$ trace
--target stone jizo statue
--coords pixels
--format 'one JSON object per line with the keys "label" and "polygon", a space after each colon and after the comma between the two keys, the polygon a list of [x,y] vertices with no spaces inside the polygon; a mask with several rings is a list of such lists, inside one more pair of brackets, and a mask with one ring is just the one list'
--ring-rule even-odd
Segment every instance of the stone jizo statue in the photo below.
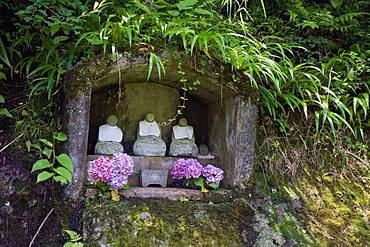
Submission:
{"label": "stone jizo statue", "polygon": [[97,143],[95,147],[95,154],[106,155],[111,155],[116,154],[114,153],[124,152],[124,149],[121,143],[121,142],[123,138],[123,132],[117,125],[118,120],[116,116],[114,115],[110,115],[107,119],[105,124],[99,127],[98,139]]}
{"label": "stone jizo statue", "polygon": [[204,144],[200,144],[199,147],[199,154],[197,158],[200,159],[213,159],[216,157],[210,153],[208,146]]}
{"label": "stone jizo statue", "polygon": [[133,150],[135,155],[144,156],[165,156],[166,150],[166,146],[165,142],[161,138],[161,132],[159,127],[155,119],[155,115],[150,112],[145,114],[145,119],[139,122],[138,132],[137,135],[137,139],[134,144]]}
{"label": "stone jizo statue", "polygon": [[170,156],[187,156],[196,157],[198,154],[198,148],[196,144],[195,143],[195,137],[193,127],[188,125],[188,123],[186,119],[185,118],[181,118],[178,123],[178,125],[177,125],[172,128],[173,132],[172,137],[172,141],[170,146],[170,150],[169,152]]}

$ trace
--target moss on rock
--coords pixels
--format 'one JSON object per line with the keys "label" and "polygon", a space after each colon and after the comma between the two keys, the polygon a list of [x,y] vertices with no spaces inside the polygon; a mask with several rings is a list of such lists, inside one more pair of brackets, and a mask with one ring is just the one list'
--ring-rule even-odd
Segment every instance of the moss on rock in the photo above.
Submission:
{"label": "moss on rock", "polygon": [[212,203],[198,202],[189,202],[183,203],[164,200],[133,200],[117,203],[112,201],[96,202],[89,203],[91,206],[85,210],[83,219],[84,229],[84,238],[87,246],[139,246],[143,247],[148,246],[252,246],[254,235],[251,222],[254,214],[248,203],[243,199],[238,198],[231,202],[225,202],[216,204]]}

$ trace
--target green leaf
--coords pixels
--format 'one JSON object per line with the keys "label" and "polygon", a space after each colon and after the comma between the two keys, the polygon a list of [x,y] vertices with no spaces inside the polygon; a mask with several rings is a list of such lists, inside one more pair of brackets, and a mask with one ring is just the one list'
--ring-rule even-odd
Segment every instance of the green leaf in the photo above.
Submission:
{"label": "green leaf", "polygon": [[208,190],[207,190],[203,185],[201,188],[201,192],[204,193],[206,193],[210,191]]}
{"label": "green leaf", "polygon": [[181,1],[177,4],[175,5],[177,6],[179,10],[181,10],[192,9],[190,8],[198,2],[198,0],[183,0]]}
{"label": "green leaf", "polygon": [[54,174],[55,173],[46,172],[48,171],[44,171],[40,173],[39,175],[38,173],[37,180],[36,184],[37,183],[42,182],[51,178]]}
{"label": "green leaf", "polygon": [[53,39],[53,43],[56,44],[63,41],[67,40],[70,38],[67,36],[58,36]]}
{"label": "green leaf", "polygon": [[209,11],[203,9],[197,8],[194,10],[196,13],[208,15],[212,16],[212,13]]}
{"label": "green leaf", "polygon": [[181,202],[189,202],[189,199],[187,197],[183,196],[181,196],[180,201]]}
{"label": "green leaf", "polygon": [[217,189],[219,186],[219,184],[215,183],[210,183],[207,185],[214,189]]}
{"label": "green leaf", "polygon": [[72,241],[73,242],[81,240],[82,238],[79,234],[71,230],[63,230],[69,235],[70,241]]}
{"label": "green leaf", "polygon": [[112,190],[111,192],[111,196],[113,201],[118,202],[120,201],[120,197],[119,193],[115,190]]}
{"label": "green leaf", "polygon": [[5,99],[1,94],[0,97],[0,103],[5,103]]}
{"label": "green leaf", "polygon": [[58,176],[54,176],[53,179],[57,182],[63,184],[67,184],[68,182],[63,176],[59,175]]}
{"label": "green leaf", "polygon": [[342,5],[343,4],[343,0],[330,0],[331,5],[336,9]]}
{"label": "green leaf", "polygon": [[62,132],[57,132],[56,134],[55,132],[53,136],[54,138],[55,139],[62,142],[67,140],[68,138],[66,134]]}
{"label": "green leaf", "polygon": [[46,147],[47,148],[44,148],[42,152],[45,156],[46,155],[47,158],[50,158],[52,154],[52,149],[50,149]]}
{"label": "green leaf", "polygon": [[59,163],[63,166],[70,172],[72,173],[73,171],[73,166],[72,161],[68,155],[64,153],[61,154],[56,157],[56,158]]}
{"label": "green leaf", "polygon": [[203,186],[205,181],[204,177],[200,177],[194,180],[194,184],[198,186]]}
{"label": "green leaf", "polygon": [[53,147],[53,143],[45,139],[39,139],[41,142],[48,146],[52,148]]}
{"label": "green leaf", "polygon": [[12,118],[12,116],[6,108],[1,108],[0,111],[0,116],[4,116],[7,117]]}
{"label": "green leaf", "polygon": [[52,164],[46,159],[42,159],[37,161],[33,164],[32,168],[31,173],[36,171],[41,170],[43,169],[52,167]]}
{"label": "green leaf", "polygon": [[32,143],[28,140],[26,142],[27,151],[30,152]]}
{"label": "green leaf", "polygon": [[205,186],[205,179],[204,177],[200,177],[194,180],[194,184],[201,187],[201,192],[203,193],[207,193],[208,191]]}
{"label": "green leaf", "polygon": [[168,11],[169,14],[173,16],[178,16],[180,13],[178,11],[174,11],[170,10],[172,11]]}
{"label": "green leaf", "polygon": [[71,172],[66,169],[67,168],[61,167],[59,167],[53,170],[64,178],[70,183],[72,180],[72,176]]}

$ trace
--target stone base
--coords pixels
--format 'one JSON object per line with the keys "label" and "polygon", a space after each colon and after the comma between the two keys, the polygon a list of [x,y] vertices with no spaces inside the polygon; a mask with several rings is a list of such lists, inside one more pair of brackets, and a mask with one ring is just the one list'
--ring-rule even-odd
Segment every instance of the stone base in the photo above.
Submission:
{"label": "stone base", "polygon": [[84,246],[136,246],[140,247],[171,246],[244,246],[246,247],[253,246],[255,235],[253,228],[254,213],[246,200],[239,198],[231,201],[217,203],[201,202],[180,202],[161,199],[127,200],[123,199],[123,202],[118,203],[111,200],[103,200],[91,201],[87,206],[82,216],[83,234]]}
{"label": "stone base", "polygon": [[118,153],[123,153],[124,151],[124,149],[121,143],[110,141],[98,141],[95,147],[95,154],[102,155],[112,155]]}
{"label": "stone base", "polygon": [[179,201],[183,197],[185,197],[191,200],[199,200],[203,198],[204,194],[199,190],[195,190],[179,188],[167,188],[147,187],[133,187],[128,190],[124,190],[120,191],[120,194],[126,198],[142,198],[146,199],[148,198],[167,199],[175,201]]}
{"label": "stone base", "polygon": [[178,156],[195,157],[197,156],[199,152],[196,144],[190,140],[186,139],[183,139],[179,140],[173,140],[170,146],[169,156]]}
{"label": "stone base", "polygon": [[141,137],[136,140],[133,147],[133,151],[135,155],[146,156],[157,156],[161,157],[165,156],[166,152],[166,145],[164,141],[161,138],[152,136],[148,136],[146,137]]}

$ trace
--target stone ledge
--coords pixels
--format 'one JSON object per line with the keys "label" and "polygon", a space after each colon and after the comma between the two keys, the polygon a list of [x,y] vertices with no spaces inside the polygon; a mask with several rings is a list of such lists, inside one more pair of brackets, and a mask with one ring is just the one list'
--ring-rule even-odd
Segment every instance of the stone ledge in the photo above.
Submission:
{"label": "stone ledge", "polygon": [[120,191],[120,195],[124,196],[126,198],[142,198],[146,199],[148,198],[167,199],[175,201],[179,201],[182,197],[185,197],[192,200],[200,200],[202,199],[204,195],[200,190],[196,190],[180,188],[168,188],[146,187],[133,187],[128,190],[126,190]]}

